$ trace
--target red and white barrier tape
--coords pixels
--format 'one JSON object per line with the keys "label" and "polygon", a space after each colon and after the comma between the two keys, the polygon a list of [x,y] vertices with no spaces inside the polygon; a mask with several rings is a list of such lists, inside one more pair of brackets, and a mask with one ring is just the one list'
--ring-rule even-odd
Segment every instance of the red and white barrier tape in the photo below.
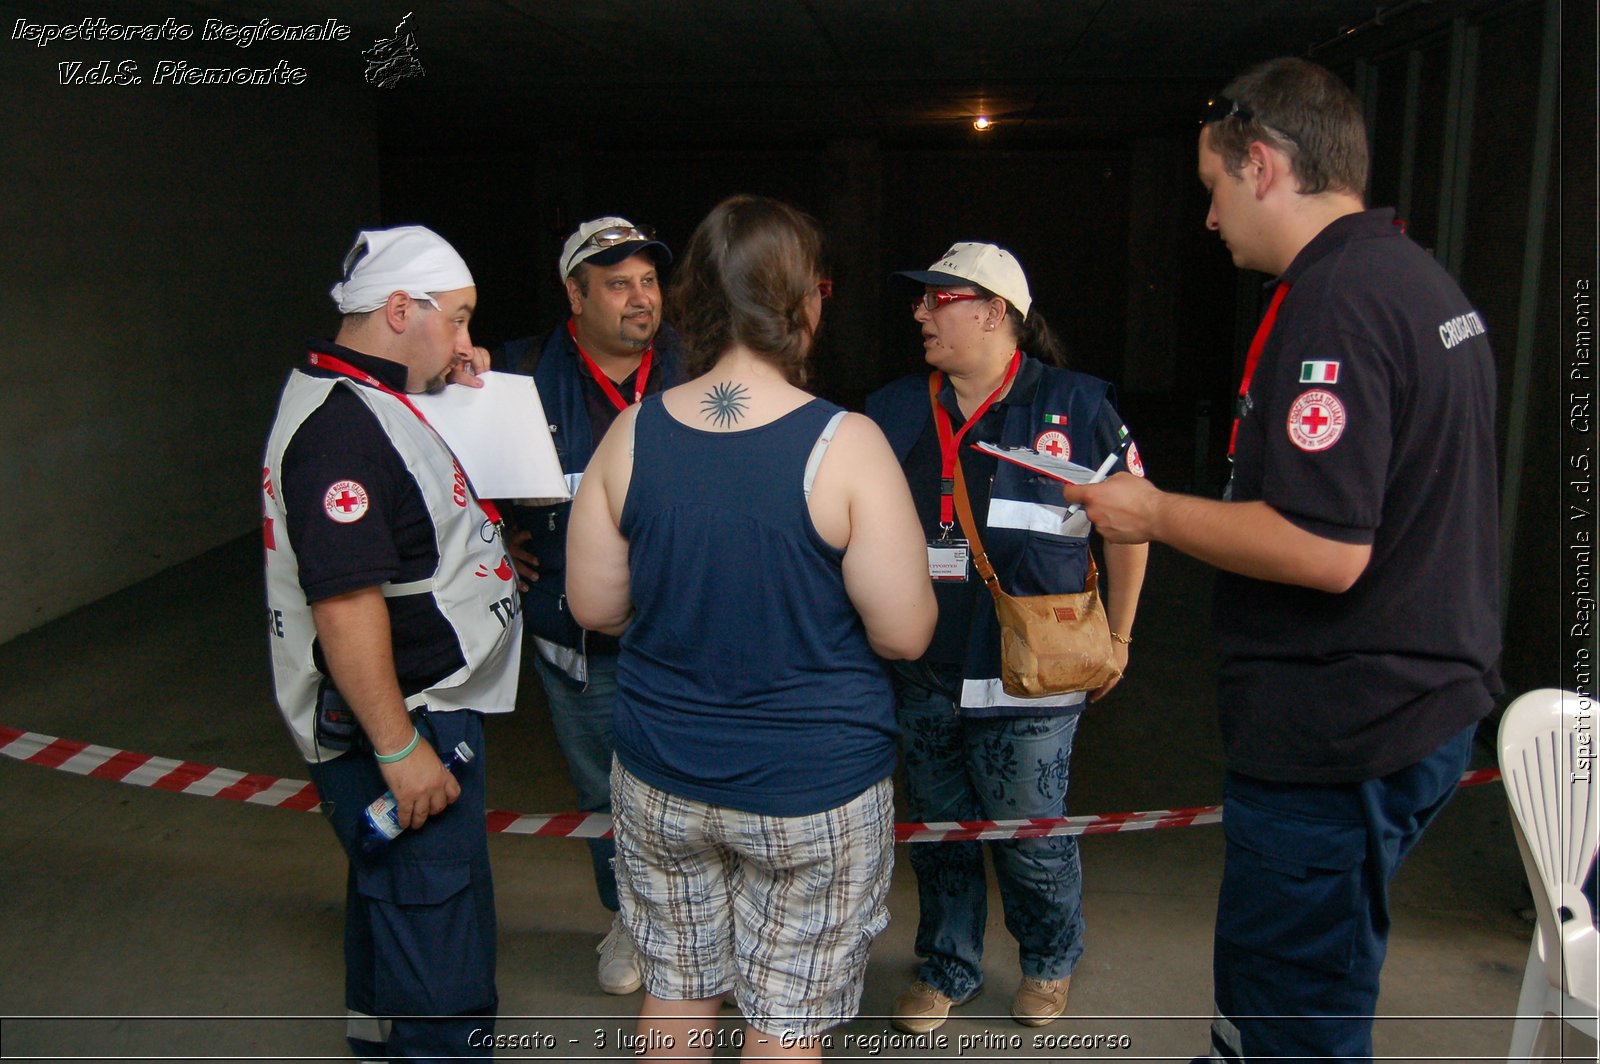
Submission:
{"label": "red and white barrier tape", "polygon": [[314,786],[308,781],[288,780],[139,754],[0,726],[0,753],[33,765],[145,787],[282,808],[305,810],[316,809],[320,800]]}
{"label": "red and white barrier tape", "polygon": [[[174,792],[296,810],[316,810],[320,800],[313,784],[140,754],[0,726],[0,754],[28,763],[81,775]],[[1222,821],[1221,806],[1214,806],[1028,820],[896,824],[898,842],[985,841],[1075,835],[1089,835],[1213,824]],[[491,810],[486,815],[488,832],[569,838],[601,838],[610,836],[611,823],[609,815],[579,812],[537,815]],[[1501,775],[1496,768],[1464,772],[1459,785],[1467,787],[1494,781]]]}
{"label": "red and white barrier tape", "polygon": [[[1047,819],[937,823],[904,823],[896,825],[896,837],[898,842],[941,842],[945,841],[1022,839],[1070,835],[1089,835],[1216,824],[1222,821],[1222,806],[1209,806],[1113,814],[1102,814]],[[1467,787],[1498,780],[1500,775],[1499,769],[1483,769],[1464,772],[1458,786]]]}

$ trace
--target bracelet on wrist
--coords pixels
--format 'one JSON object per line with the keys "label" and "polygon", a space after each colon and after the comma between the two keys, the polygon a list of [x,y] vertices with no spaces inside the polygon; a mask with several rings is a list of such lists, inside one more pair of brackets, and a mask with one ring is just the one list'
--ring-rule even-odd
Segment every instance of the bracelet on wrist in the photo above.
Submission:
{"label": "bracelet on wrist", "polygon": [[1131,645],[1131,637],[1124,636],[1114,631],[1109,631],[1109,634],[1112,639],[1124,645]]}
{"label": "bracelet on wrist", "polygon": [[381,764],[391,764],[402,760],[411,754],[416,748],[420,741],[420,731],[414,726],[412,736],[408,744],[402,749],[392,754],[379,754],[374,751],[375,760]]}

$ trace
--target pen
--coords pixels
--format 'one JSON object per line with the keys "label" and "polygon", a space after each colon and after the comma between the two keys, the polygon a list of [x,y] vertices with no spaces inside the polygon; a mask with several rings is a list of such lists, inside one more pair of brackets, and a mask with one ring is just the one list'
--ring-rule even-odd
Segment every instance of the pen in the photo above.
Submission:
{"label": "pen", "polygon": [[[1092,477],[1085,484],[1095,484],[1105,480],[1111,468],[1115,463],[1121,452],[1120,447],[1108,454],[1102,462]],[[1064,519],[1071,517],[1081,510],[1081,504],[1073,503],[1067,508]]]}

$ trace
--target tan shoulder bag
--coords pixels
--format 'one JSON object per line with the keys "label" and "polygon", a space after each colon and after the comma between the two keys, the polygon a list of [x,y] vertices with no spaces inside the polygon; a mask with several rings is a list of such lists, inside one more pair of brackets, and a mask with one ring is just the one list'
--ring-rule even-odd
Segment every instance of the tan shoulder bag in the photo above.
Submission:
{"label": "tan shoulder bag", "polygon": [[1088,572],[1083,593],[1014,597],[1003,591],[980,539],[968,495],[959,453],[954,468],[956,510],[964,533],[971,545],[975,568],[993,596],[1001,632],[1002,685],[1006,693],[1023,698],[1097,689],[1121,674],[1114,661],[1108,622],[1097,590],[1098,572],[1092,551],[1088,551]]}

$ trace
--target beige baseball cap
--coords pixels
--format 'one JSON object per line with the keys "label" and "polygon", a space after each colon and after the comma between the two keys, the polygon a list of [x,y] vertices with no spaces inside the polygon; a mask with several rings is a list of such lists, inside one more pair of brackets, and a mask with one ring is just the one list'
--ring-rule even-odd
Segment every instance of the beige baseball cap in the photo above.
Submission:
{"label": "beige baseball cap", "polygon": [[1007,250],[994,244],[978,242],[958,242],[950,247],[938,261],[923,271],[898,271],[891,276],[905,277],[920,284],[938,286],[977,285],[1003,298],[1018,310],[1025,320],[1031,306],[1031,296],[1026,277],[1015,256]]}

